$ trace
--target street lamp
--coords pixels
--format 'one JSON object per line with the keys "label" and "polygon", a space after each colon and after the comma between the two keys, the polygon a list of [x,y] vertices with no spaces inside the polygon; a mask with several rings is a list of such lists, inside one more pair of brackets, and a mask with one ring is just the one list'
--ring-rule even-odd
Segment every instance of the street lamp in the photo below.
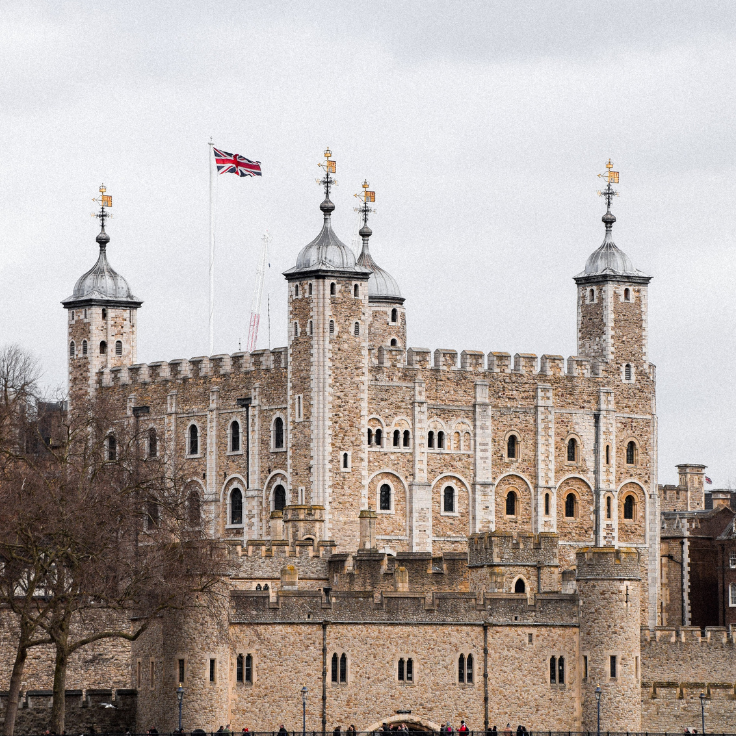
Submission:
{"label": "street lamp", "polygon": [[704,705],[707,695],[701,692],[699,696],[701,704],[701,718],[702,734],[705,734],[705,724],[704,709]]}
{"label": "street lamp", "polygon": [[303,686],[301,690],[302,697],[303,711],[303,736],[307,735],[306,734],[306,708],[307,696],[308,690],[306,686]]}
{"label": "street lamp", "polygon": [[179,683],[178,687],[176,691],[178,703],[178,727],[179,733],[182,733],[182,709],[184,690],[182,683]]}
{"label": "street lamp", "polygon": [[597,736],[600,736],[600,702],[602,691],[601,687],[598,685],[595,690],[595,695],[597,703]]}

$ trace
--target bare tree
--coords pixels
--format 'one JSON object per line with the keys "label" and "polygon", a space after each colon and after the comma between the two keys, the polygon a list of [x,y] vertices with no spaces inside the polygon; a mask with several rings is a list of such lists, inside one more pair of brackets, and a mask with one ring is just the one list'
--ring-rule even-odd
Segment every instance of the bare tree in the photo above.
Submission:
{"label": "bare tree", "polygon": [[[215,597],[224,571],[224,559],[213,542],[204,538],[198,525],[192,523],[186,492],[175,464],[164,458],[143,458],[136,423],[103,397],[75,404],[74,412],[59,412],[55,441],[25,444],[9,440],[0,444],[0,507],[7,511],[0,517],[0,561],[4,561],[0,578],[0,595],[16,616],[20,633],[9,706],[17,703],[25,658],[30,647],[49,642],[55,647],[52,719],[51,727],[59,734],[64,730],[64,694],[69,656],[81,648],[106,638],[137,639],[162,610],[191,606],[196,593]],[[44,435],[44,417],[37,413],[33,424],[25,421],[24,431]],[[12,736],[15,714],[6,714],[5,735]],[[6,433],[8,438],[19,435],[17,430]]]}

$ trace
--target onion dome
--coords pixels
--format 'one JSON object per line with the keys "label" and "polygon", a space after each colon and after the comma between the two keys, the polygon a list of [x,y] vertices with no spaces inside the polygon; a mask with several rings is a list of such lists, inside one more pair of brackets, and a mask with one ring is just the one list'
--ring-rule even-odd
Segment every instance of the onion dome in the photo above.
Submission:
{"label": "onion dome", "polygon": [[102,229],[96,239],[100,249],[98,259],[94,266],[77,281],[72,295],[61,302],[66,307],[78,305],[90,305],[99,304],[109,306],[138,307],[143,303],[133,295],[126,279],[112,268],[107,259],[106,248],[110,238],[105,230],[103,221]]}
{"label": "onion dome", "polygon": [[390,274],[375,263],[369,250],[369,239],[373,232],[365,223],[358,233],[362,239],[362,250],[358,260],[358,264],[370,270],[371,274],[368,281],[368,287],[369,301],[395,301],[403,303],[404,299],[401,295],[398,283]]}

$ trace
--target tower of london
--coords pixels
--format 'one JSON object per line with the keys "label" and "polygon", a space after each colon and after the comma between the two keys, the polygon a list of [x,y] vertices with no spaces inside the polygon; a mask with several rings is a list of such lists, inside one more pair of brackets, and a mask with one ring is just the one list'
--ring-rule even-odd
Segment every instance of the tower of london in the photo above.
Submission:
{"label": "tower of london", "polygon": [[[321,731],[352,723],[361,732],[400,722],[425,730],[464,719],[473,730],[520,723],[536,731],[595,731],[599,689],[603,731],[666,731],[700,723],[700,692],[707,688],[713,723],[736,721],[736,662],[731,618],[704,625],[687,618],[682,572],[663,574],[662,549],[684,550],[677,540],[715,514],[733,529],[733,511],[704,509],[703,465],[681,464],[679,485],[660,489],[657,476],[656,371],[648,350],[649,277],[614,241],[614,222],[608,195],[601,246],[580,246],[580,265],[571,264],[570,316],[578,324],[575,356],[500,352],[485,344],[481,329],[474,349],[418,348],[411,343],[411,307],[374,246],[365,203],[359,257],[334,232],[328,172],[325,199],[315,209],[315,238],[307,245],[294,244],[294,266],[283,273],[288,285],[288,344],[282,348],[137,363],[137,328],[143,303],[108,262],[106,225],[97,237],[100,257],[65,300],[70,402],[98,393],[116,403],[120,422],[131,422],[136,407],[148,407],[140,419],[147,454],[166,457],[184,469],[192,521],[227,548],[229,610],[167,613],[138,640],[119,649],[106,687],[136,694],[136,729],[172,730],[176,724],[176,687],[185,687],[184,728],[214,731],[221,723],[257,731],[301,728],[301,687],[308,689],[307,730]],[[78,688],[87,688],[91,670],[80,666],[68,675]]]}

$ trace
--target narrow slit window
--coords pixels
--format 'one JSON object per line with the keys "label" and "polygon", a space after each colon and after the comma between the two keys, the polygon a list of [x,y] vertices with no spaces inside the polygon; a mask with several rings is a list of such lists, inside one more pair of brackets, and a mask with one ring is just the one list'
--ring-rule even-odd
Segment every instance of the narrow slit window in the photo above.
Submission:
{"label": "narrow slit window", "polygon": [[413,662],[412,658],[408,658],[406,664],[406,682],[413,682]]}
{"label": "narrow slit window", "polygon": [[443,492],[443,511],[446,513],[455,513],[455,490],[453,486],[447,486]]}
{"label": "narrow slit window", "polygon": [[242,654],[238,656],[236,662],[236,681],[240,683],[244,683],[244,658]]}
{"label": "narrow slit window", "polygon": [[214,683],[216,678],[216,659],[209,659],[209,682]]}
{"label": "narrow slit window", "polygon": [[234,420],[231,424],[231,430],[230,434],[231,446],[230,448],[232,452],[236,452],[240,451],[240,423]]}
{"label": "narrow slit window", "polygon": [[358,298],[360,295],[359,285],[355,283],[354,288],[354,297]]}
{"label": "narrow slit window", "polygon": [[393,433],[393,446],[395,447],[399,447],[400,445],[400,437],[401,435],[400,430],[396,429]]}
{"label": "narrow slit window", "polygon": [[243,499],[242,492],[238,487],[232,490],[230,497],[231,515],[231,525],[241,525],[243,522]]}
{"label": "narrow slit window", "polygon": [[405,430],[403,434],[403,446],[408,448],[410,445],[410,434],[409,430]]}
{"label": "narrow slit window", "polygon": [[458,660],[458,682],[464,685],[465,681],[465,666],[466,668],[465,656],[461,653]]}
{"label": "narrow slit window", "polygon": [[507,495],[505,504],[506,506],[506,516],[515,516],[517,508],[517,496],[514,491],[510,491]]}
{"label": "narrow slit window", "polygon": [[391,322],[395,324],[398,320],[398,311],[396,308],[392,308],[391,313]]}
{"label": "narrow slit window", "polygon": [[334,320],[330,320],[329,323],[329,334],[334,334],[335,330],[335,325]]}
{"label": "narrow slit window", "polygon": [[577,440],[574,438],[569,438],[567,445],[567,461],[573,463],[577,461],[578,453]]}
{"label": "narrow slit window", "polygon": [[375,445],[380,447],[381,445],[382,447],[382,431],[379,427],[375,431]]}
{"label": "narrow slit window", "polygon": [[631,364],[626,363],[624,370],[625,380],[628,381],[632,381],[632,379],[633,373]]}
{"label": "narrow slit window", "polygon": [[189,426],[189,434],[188,441],[189,439],[188,455],[197,455],[199,452],[199,431],[197,425],[193,424]]}
{"label": "narrow slit window", "polygon": [[75,347],[75,343],[73,340],[70,344],[69,353],[70,357],[74,359],[76,351]]}
{"label": "narrow slit window", "polygon": [[308,295],[311,296],[312,296],[313,291],[313,287],[311,281],[308,285]]}
{"label": "narrow slit window", "polygon": [[380,488],[379,492],[379,496],[380,510],[385,511],[391,511],[391,487],[387,484],[383,484]]}
{"label": "narrow slit window", "polygon": [[629,302],[631,301],[631,292],[629,288],[625,288],[624,291],[624,301]]}
{"label": "narrow slit window", "polygon": [[509,437],[507,443],[507,455],[508,459],[517,459],[517,443],[518,441],[516,435],[511,434]]}
{"label": "narrow slit window", "polygon": [[331,681],[334,683],[338,683],[338,679],[339,671],[338,673],[339,662],[337,653],[333,653],[331,660]]}
{"label": "narrow slit window", "polygon": [[334,282],[330,284],[330,293],[332,296],[336,295],[336,285]]}
{"label": "narrow slit window", "polygon": [[340,658],[340,683],[347,683],[347,658],[345,653],[343,653]]}
{"label": "narrow slit window", "polygon": [[367,431],[367,444],[370,446],[373,442],[373,430],[369,428]]}
{"label": "narrow slit window", "polygon": [[253,658],[251,654],[247,654],[245,658],[245,683],[253,683]]}
{"label": "narrow slit window", "polygon": [[549,675],[551,684],[555,684],[557,680],[557,660],[554,656],[550,658],[549,665]]}
{"label": "narrow slit window", "polygon": [[359,322],[355,322],[354,325],[354,336],[359,336],[360,334],[360,326]]}
{"label": "narrow slit window", "polygon": [[611,497],[609,496],[607,497],[606,498],[606,518],[611,520],[612,516],[612,508]]}
{"label": "narrow slit window", "polygon": [[610,678],[614,680],[617,676],[617,655],[610,655],[609,666]]}
{"label": "narrow slit window", "polygon": [[405,681],[405,661],[402,657],[398,661],[398,681]]}
{"label": "narrow slit window", "polygon": [[545,516],[549,516],[550,514],[550,495],[549,493],[545,493],[544,502],[544,512]]}
{"label": "narrow slit window", "polygon": [[466,661],[467,670],[466,671],[466,682],[472,685],[474,676],[473,669],[473,654],[468,654]]}
{"label": "narrow slit window", "polygon": [[185,681],[185,659],[178,659],[178,682],[182,685]]}
{"label": "narrow slit window", "polygon": [[295,297],[299,297],[299,286],[297,283],[295,286]]}
{"label": "narrow slit window", "polygon": [[605,463],[610,466],[610,445],[606,445],[605,450]]}
{"label": "narrow slit window", "polygon": [[99,351],[100,355],[106,355],[107,353],[107,344],[104,340],[100,342],[99,347]]}
{"label": "narrow slit window", "polygon": [[636,465],[636,443],[632,440],[627,443],[626,452],[626,463],[629,465]]}
{"label": "narrow slit window", "polygon": [[445,447],[445,433],[442,431],[438,431],[437,436],[437,448],[440,449],[444,449]]}
{"label": "narrow slit window", "polygon": [[277,417],[274,421],[274,449],[284,449],[284,423],[282,417]]}
{"label": "narrow slit window", "polygon": [[433,449],[434,447],[434,433],[433,431],[429,431],[428,436],[428,448]]}
{"label": "narrow slit window", "polygon": [[82,344],[82,353],[83,355],[87,355],[88,353],[88,345],[87,340],[84,340]]}
{"label": "narrow slit window", "polygon": [[149,457],[154,458],[158,456],[158,451],[157,434],[155,428],[150,428],[148,434],[148,453]]}
{"label": "narrow slit window", "polygon": [[564,657],[560,656],[558,660],[558,684],[565,684],[565,662]]}
{"label": "narrow slit window", "polygon": [[114,435],[109,435],[107,438],[107,460],[112,462],[117,460],[117,444],[116,439]]}

